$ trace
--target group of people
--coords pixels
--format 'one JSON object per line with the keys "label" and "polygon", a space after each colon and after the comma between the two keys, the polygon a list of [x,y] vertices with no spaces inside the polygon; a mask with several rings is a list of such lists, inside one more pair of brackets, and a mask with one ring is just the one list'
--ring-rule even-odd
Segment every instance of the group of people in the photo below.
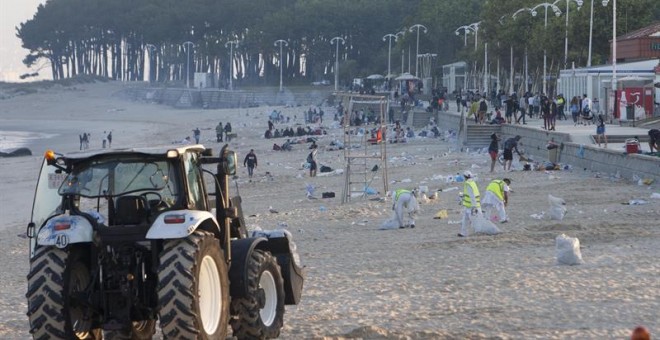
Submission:
{"label": "group of people", "polygon": [[[521,138],[520,134],[510,138],[505,141],[503,147],[504,171],[510,171],[513,159],[513,152],[515,152],[522,157],[522,153],[518,149],[519,142]],[[490,173],[494,172],[495,165],[498,160],[499,156],[499,143],[502,139],[494,132],[491,136],[491,141],[488,148],[488,151],[491,158],[491,162]]]}
{"label": "group of people", "polygon": [[[461,195],[461,205],[463,208],[461,226],[458,236],[465,237],[469,235],[469,228],[474,218],[480,217],[484,218],[484,211],[481,209],[486,209],[486,216],[496,212],[500,223],[508,223],[508,219],[505,206],[508,206],[511,180],[507,178],[492,180],[487,186],[483,198],[481,197],[479,189],[474,179],[474,176],[470,170],[463,173],[464,181],[463,191]],[[398,189],[392,192],[393,203],[392,209],[399,228],[415,228],[415,216],[419,209],[419,205],[417,199],[417,190]]]}
{"label": "group of people", "polygon": [[323,135],[328,133],[322,128],[317,128],[313,129],[308,126],[304,129],[302,126],[298,126],[295,130],[291,127],[276,130],[269,119],[269,128],[264,134],[264,138],[269,139],[274,138],[304,136]]}
{"label": "group of people", "polygon": [[486,191],[482,200],[478,186],[474,180],[474,176],[471,171],[465,171],[463,175],[465,179],[461,199],[461,204],[463,208],[461,226],[458,237],[466,237],[469,233],[469,228],[474,218],[485,216],[482,209],[498,211],[497,212],[500,223],[508,223],[505,207],[508,205],[511,180],[507,178],[492,180],[486,188]]}
{"label": "group of people", "polygon": [[[84,133],[79,135],[79,150],[84,150],[89,149],[89,146],[91,137],[91,133],[84,132]],[[102,145],[101,143],[102,148],[110,148],[112,144],[112,131],[107,132],[105,130],[103,133]]]}
{"label": "group of people", "polygon": [[[232,126],[230,122],[227,122],[227,124],[223,126],[223,122],[219,122],[219,123],[216,127],[216,139],[218,143],[223,142],[223,135],[224,137],[224,141],[228,143],[231,141],[232,133]],[[197,143],[199,143],[199,139],[200,138],[196,137]],[[196,129],[197,132],[200,129]]]}

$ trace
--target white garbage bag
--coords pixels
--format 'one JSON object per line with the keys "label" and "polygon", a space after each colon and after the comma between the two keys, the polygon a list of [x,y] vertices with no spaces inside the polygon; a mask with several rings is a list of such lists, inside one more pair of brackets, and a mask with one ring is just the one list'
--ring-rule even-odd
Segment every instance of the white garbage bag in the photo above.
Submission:
{"label": "white garbage bag", "polygon": [[565,202],[563,198],[555,197],[549,194],[548,199],[550,204],[550,208],[548,214],[551,220],[559,220],[559,221],[563,220],[567,210],[565,206]]}
{"label": "white garbage bag", "polygon": [[495,235],[501,233],[501,231],[496,225],[481,214],[479,214],[472,217],[472,225],[476,234]]}
{"label": "white garbage bag", "polygon": [[393,215],[387,220],[382,223],[379,229],[381,230],[398,229],[399,225],[399,223],[397,219],[395,214],[391,214]]}
{"label": "white garbage bag", "polygon": [[564,234],[562,234],[556,237],[556,254],[557,264],[562,265],[578,265],[583,263],[583,261],[580,250],[580,244],[578,238],[570,237]]}

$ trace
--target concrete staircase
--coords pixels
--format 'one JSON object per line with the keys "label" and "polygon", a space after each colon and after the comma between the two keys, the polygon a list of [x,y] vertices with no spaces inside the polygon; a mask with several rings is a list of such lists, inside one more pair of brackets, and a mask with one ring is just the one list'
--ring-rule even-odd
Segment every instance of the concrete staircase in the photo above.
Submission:
{"label": "concrete staircase", "polygon": [[471,148],[487,148],[489,145],[491,140],[490,136],[494,133],[501,133],[501,125],[493,125],[487,124],[483,125],[473,124],[468,123],[467,128],[467,132],[466,137],[465,146]]}
{"label": "concrete staircase", "polygon": [[433,112],[429,112],[419,109],[421,110],[414,110],[412,113],[412,117],[408,119],[412,122],[409,123],[415,128],[422,128],[428,125],[430,121],[430,118],[434,118],[437,123],[437,113]]}

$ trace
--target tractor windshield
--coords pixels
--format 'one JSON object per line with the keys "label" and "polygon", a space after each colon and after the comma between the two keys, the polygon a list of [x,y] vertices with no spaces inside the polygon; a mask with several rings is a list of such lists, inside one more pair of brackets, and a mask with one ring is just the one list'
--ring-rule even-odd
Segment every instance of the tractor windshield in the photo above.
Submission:
{"label": "tractor windshield", "polygon": [[114,157],[88,161],[75,164],[72,171],[63,182],[58,191],[60,195],[74,195],[87,198],[114,197],[133,193],[142,194],[149,192],[155,192],[164,199],[167,198],[173,201],[177,193],[176,179],[172,177],[173,166],[165,160],[146,160],[141,157],[122,159]]}

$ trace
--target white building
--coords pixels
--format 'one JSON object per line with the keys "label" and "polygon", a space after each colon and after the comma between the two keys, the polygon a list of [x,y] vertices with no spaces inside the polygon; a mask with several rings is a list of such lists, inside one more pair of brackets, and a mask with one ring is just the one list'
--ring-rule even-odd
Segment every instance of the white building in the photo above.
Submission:
{"label": "white building", "polygon": [[[581,96],[584,94],[593,99],[598,99],[601,111],[611,116],[613,111],[614,103],[611,83],[613,76],[612,65],[603,65],[585,68],[561,70],[558,82],[558,93],[562,93],[566,99],[570,101],[573,96]],[[617,89],[624,92],[627,87],[646,85],[658,82],[656,72],[660,59],[652,59],[648,60],[625,63],[617,63],[616,69]],[[655,88],[654,101],[658,103],[660,96],[660,89]],[[625,105],[624,101],[618,105]],[[653,89],[648,91],[653,94]],[[620,118],[625,119],[624,115]]]}

